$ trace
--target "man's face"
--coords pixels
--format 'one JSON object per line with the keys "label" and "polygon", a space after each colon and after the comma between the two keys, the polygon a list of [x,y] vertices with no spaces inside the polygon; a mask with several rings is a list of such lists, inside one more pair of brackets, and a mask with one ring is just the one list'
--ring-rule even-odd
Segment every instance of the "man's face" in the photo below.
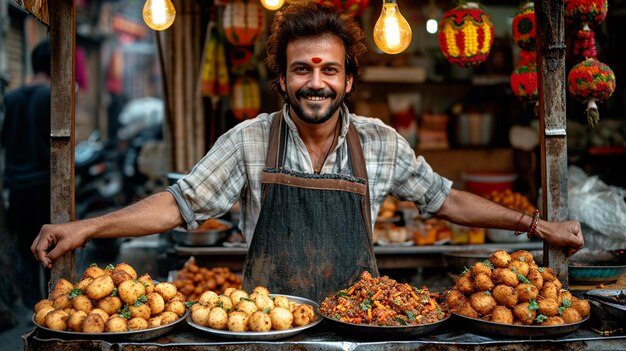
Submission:
{"label": "man's face", "polygon": [[340,39],[332,35],[326,35],[322,37],[297,39],[289,43],[287,47],[286,58],[287,63],[285,75],[280,77],[281,88],[285,91],[289,105],[298,118],[307,123],[320,124],[328,120],[337,113],[347,94],[352,90],[352,77],[346,75],[345,66],[345,55],[343,43]]}

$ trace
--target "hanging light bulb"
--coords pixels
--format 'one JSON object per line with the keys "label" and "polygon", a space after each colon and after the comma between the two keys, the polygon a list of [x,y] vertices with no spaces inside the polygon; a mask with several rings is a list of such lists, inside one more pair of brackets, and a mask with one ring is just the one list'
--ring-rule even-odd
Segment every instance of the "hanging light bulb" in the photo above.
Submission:
{"label": "hanging light bulb", "polygon": [[383,5],[380,17],[376,23],[373,34],[375,43],[379,49],[388,54],[396,54],[405,50],[411,42],[412,34],[410,25],[400,13],[396,0],[383,0]]}
{"label": "hanging light bulb", "polygon": [[438,23],[435,17],[435,7],[434,0],[430,0],[429,2],[428,13],[428,19],[426,22],[426,28],[427,32],[431,34],[435,34],[437,32],[438,28]]}
{"label": "hanging light bulb", "polygon": [[262,6],[269,10],[273,11],[278,9],[282,7],[285,1],[286,0],[260,0]]}
{"label": "hanging light bulb", "polygon": [[143,10],[143,18],[146,24],[151,28],[155,30],[164,30],[170,27],[173,23],[176,15],[176,11],[171,1],[172,0],[147,0],[144,5]]}

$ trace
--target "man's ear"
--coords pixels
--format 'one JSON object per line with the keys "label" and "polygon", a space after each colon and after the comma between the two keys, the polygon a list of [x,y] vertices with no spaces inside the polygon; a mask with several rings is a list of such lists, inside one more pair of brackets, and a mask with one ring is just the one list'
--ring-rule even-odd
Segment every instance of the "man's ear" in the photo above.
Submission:
{"label": "man's ear", "polygon": [[283,92],[287,92],[286,91],[285,77],[284,74],[281,74],[279,77],[279,81],[281,89]]}
{"label": "man's ear", "polygon": [[347,94],[351,92],[352,88],[353,81],[353,77],[352,75],[348,75],[346,79],[346,84],[345,93]]}

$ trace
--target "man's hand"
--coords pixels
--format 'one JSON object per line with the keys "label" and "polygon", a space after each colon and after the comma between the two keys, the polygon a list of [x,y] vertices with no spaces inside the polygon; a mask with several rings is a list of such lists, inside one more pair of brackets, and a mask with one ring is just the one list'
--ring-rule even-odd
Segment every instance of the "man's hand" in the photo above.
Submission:
{"label": "man's hand", "polygon": [[64,254],[79,247],[83,247],[86,241],[85,236],[81,234],[81,229],[85,225],[78,222],[69,222],[60,224],[47,224],[42,227],[39,234],[35,239],[31,247],[31,251],[37,260],[44,266],[48,268],[52,268],[52,263]]}
{"label": "man's hand", "polygon": [[585,245],[580,223],[577,221],[549,222],[541,220],[539,223],[535,231],[536,234],[552,245],[567,248],[568,257],[572,255],[581,249]]}

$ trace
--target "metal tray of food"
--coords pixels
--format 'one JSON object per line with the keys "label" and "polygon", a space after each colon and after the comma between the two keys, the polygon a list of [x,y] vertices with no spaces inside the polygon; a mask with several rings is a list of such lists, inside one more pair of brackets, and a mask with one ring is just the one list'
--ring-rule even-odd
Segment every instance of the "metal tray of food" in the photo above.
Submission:
{"label": "metal tray of food", "polygon": [[172,230],[171,229],[172,237],[176,243],[188,246],[212,246],[220,244],[225,240],[233,228],[233,224],[227,221],[219,219],[211,219],[206,221],[197,229],[189,231],[179,227]]}
{"label": "metal tray of food", "polygon": [[87,339],[91,340],[96,339],[108,341],[125,341],[134,342],[145,341],[157,338],[166,334],[175,328],[180,323],[187,318],[191,310],[187,309],[183,315],[175,321],[166,325],[147,329],[123,332],[86,333],[82,332],[64,331],[51,329],[40,325],[35,322],[35,316],[33,315],[32,321],[37,327],[41,331],[40,335],[43,337],[47,336],[64,339]]}
{"label": "metal tray of food", "polygon": [[337,331],[359,337],[372,338],[405,338],[421,336],[428,334],[440,327],[450,318],[450,314],[446,315],[443,319],[433,323],[414,325],[390,326],[382,326],[359,324],[355,324],[336,320],[322,314],[322,316],[334,329],[335,327]]}
{"label": "metal tray of food", "polygon": [[583,249],[570,258],[568,265],[569,281],[585,284],[591,284],[610,283],[616,281],[621,275],[626,274],[626,253],[622,250]]}
{"label": "metal tray of food", "polygon": [[597,289],[595,290],[591,290],[584,293],[585,298],[592,300],[599,303],[603,307],[605,311],[621,320],[626,320],[626,289]]}
{"label": "metal tray of food", "polygon": [[480,334],[484,334],[499,337],[509,337],[535,339],[560,336],[568,334],[576,330],[590,318],[588,316],[577,323],[565,324],[550,326],[544,326],[522,325],[496,323],[464,316],[453,312],[453,316],[462,322],[461,325],[471,331]]}
{"label": "metal tray of food", "polygon": [[307,304],[312,306],[315,313],[314,319],[308,324],[303,326],[281,330],[273,330],[266,332],[253,332],[249,331],[245,332],[234,332],[226,330],[221,330],[203,326],[195,323],[192,321],[191,316],[188,316],[186,320],[190,326],[200,331],[216,337],[237,340],[265,340],[263,341],[283,339],[290,337],[300,333],[319,324],[323,320],[317,312],[319,305],[311,300],[301,297],[280,294],[280,296],[286,296],[290,302],[301,304]]}

